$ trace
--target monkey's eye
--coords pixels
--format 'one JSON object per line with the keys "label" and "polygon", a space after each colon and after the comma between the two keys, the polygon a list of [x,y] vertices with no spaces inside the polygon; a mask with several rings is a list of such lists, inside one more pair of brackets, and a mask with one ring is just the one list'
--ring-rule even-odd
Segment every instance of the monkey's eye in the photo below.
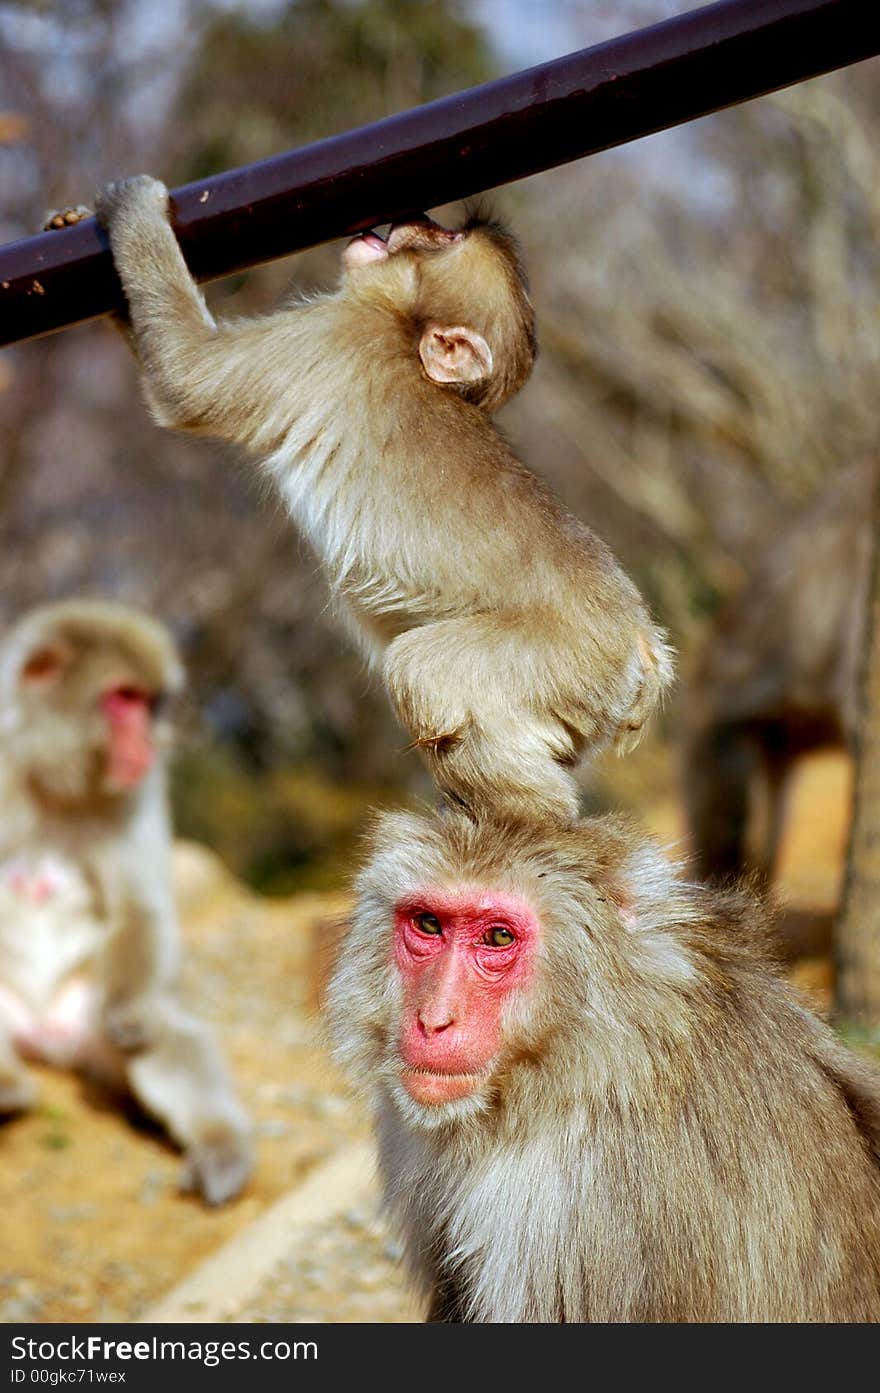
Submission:
{"label": "monkey's eye", "polygon": [[487,930],[483,937],[483,942],[487,945],[496,948],[505,948],[510,946],[515,942],[515,938],[512,932],[508,929],[502,926],[494,926]]}
{"label": "monkey's eye", "polygon": [[62,666],[62,659],[60,654],[50,649],[40,649],[29,657],[22,670],[22,675],[25,680],[37,682],[47,682],[52,680],[60,674]]}
{"label": "monkey's eye", "polygon": [[422,932],[429,935],[436,936],[442,934],[442,927],[437,917],[431,913],[426,912],[424,913],[416,914],[413,921],[418,929]]}

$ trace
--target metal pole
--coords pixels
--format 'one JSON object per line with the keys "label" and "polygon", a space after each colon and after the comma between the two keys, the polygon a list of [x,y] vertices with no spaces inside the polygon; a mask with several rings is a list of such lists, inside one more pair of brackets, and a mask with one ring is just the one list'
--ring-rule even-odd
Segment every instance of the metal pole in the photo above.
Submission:
{"label": "metal pole", "polygon": [[[658,131],[880,53],[880,4],[875,0],[724,0],[560,59],[264,161],[173,190],[175,228],[189,266],[199,281],[213,279],[338,236],[345,236],[422,209],[469,196]],[[0,345],[40,335],[120,307],[123,298],[104,236],[92,218],[71,228],[26,239],[0,248]]]}

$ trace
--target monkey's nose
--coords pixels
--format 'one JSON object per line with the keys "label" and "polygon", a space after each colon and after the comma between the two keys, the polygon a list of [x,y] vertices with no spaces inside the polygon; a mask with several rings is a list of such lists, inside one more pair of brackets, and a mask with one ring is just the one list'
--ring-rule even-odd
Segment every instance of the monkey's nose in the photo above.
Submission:
{"label": "monkey's nose", "polygon": [[435,1019],[427,1019],[420,1013],[417,1018],[418,1025],[423,1036],[428,1037],[442,1033],[455,1024],[451,1012],[444,1012]]}
{"label": "monkey's nose", "polygon": [[459,234],[443,227],[423,213],[409,215],[405,218],[396,220],[391,224],[387,241],[388,252],[392,254],[409,247],[414,249],[435,247],[444,245],[448,242],[457,240]]}

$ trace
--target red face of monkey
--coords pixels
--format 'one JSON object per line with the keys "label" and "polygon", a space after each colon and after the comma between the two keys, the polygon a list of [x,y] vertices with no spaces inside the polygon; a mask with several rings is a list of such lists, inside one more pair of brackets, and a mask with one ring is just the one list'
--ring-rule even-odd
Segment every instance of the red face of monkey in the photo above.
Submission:
{"label": "red face of monkey", "polygon": [[21,673],[21,696],[28,706],[28,719],[19,744],[20,756],[36,783],[49,794],[69,802],[98,793],[113,796],[129,794],[140,785],[156,759],[154,720],[158,695],[124,656],[112,649],[78,652],[71,642],[58,638],[54,643],[41,646],[26,660]]}
{"label": "red face of monkey", "polygon": [[512,896],[480,891],[452,893],[434,890],[399,903],[395,911],[394,953],[405,991],[399,1048],[402,1064],[401,1083],[414,1102],[429,1106],[459,1101],[478,1091],[489,1079],[502,1042],[502,1009],[513,993],[524,986],[531,973],[539,941],[539,923],[527,903]]}
{"label": "red face of monkey", "polygon": [[152,727],[153,702],[149,694],[135,686],[126,684],[105,690],[100,699],[100,706],[107,723],[108,735],[107,767],[105,777],[109,790],[122,792],[135,788],[151,768],[155,755]]}

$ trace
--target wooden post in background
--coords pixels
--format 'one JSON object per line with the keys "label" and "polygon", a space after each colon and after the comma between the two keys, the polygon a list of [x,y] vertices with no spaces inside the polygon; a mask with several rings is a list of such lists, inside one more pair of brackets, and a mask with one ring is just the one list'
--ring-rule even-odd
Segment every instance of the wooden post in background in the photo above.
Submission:
{"label": "wooden post in background", "polygon": [[842,904],[834,938],[836,965],[836,1006],[839,1019],[869,1030],[880,1028],[880,475],[874,498],[864,500],[874,517],[874,551],[866,619],[857,724],[854,807]]}

